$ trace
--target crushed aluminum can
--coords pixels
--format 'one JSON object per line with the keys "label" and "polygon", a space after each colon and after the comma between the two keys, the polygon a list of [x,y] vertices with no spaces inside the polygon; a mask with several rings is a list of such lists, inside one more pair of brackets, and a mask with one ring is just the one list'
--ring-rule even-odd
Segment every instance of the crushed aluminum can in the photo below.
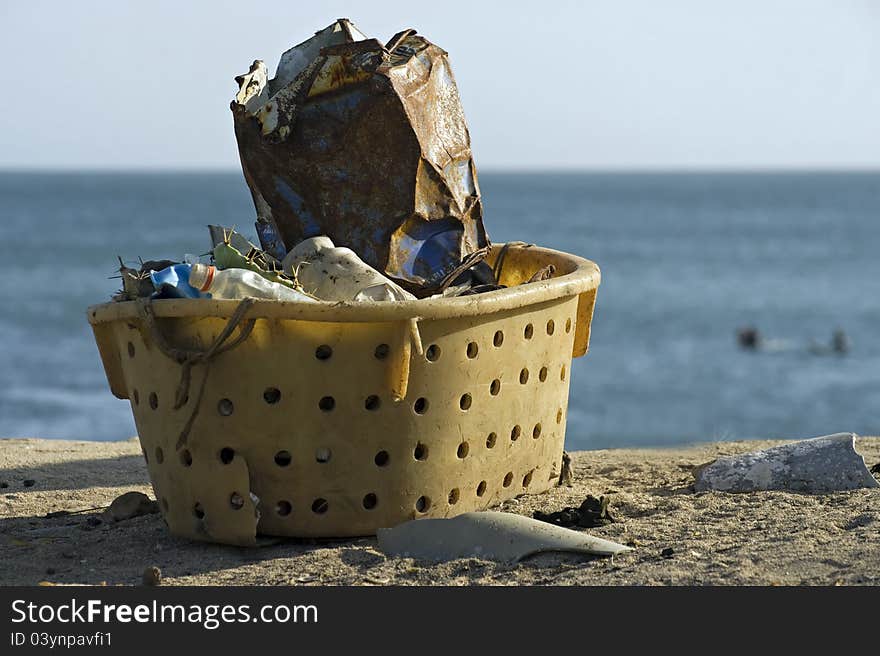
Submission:
{"label": "crushed aluminum can", "polygon": [[361,259],[421,298],[442,290],[464,271],[484,259],[490,244],[483,225],[481,198],[464,115],[446,52],[412,30],[399,32],[385,45],[360,33],[347,19],[341,19],[282,55],[275,77],[269,80],[264,62],[255,60],[248,73],[235,78],[241,87],[231,105],[242,167],[256,207],[258,233],[264,250],[278,259],[302,240],[322,235],[358,254]]}

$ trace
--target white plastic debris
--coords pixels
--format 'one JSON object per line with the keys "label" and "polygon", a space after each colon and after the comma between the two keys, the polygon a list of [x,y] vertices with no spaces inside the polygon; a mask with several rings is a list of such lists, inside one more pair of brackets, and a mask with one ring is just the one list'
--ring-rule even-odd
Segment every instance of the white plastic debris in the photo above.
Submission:
{"label": "white plastic debris", "polygon": [[750,453],[720,458],[698,469],[695,473],[695,491],[748,492],[762,490],[783,490],[811,493],[822,493],[863,488],[880,487],[880,483],[874,478],[866,466],[863,458],[855,450],[855,433],[839,433],[801,441]]}
{"label": "white plastic debris", "polygon": [[413,520],[390,529],[379,529],[377,533],[379,548],[386,554],[432,561],[443,561],[472,557],[503,562],[516,562],[534,554],[546,552],[575,552],[600,556],[610,556],[631,550],[632,548],[581,532],[561,527],[516,514],[489,511],[465,513],[450,519],[425,519]]}
{"label": "white plastic debris", "polygon": [[318,299],[330,301],[387,301],[414,300],[414,296],[365,263],[349,248],[335,246],[329,237],[319,236],[302,241],[289,252],[283,261],[283,271],[290,275],[294,275],[304,290]]}

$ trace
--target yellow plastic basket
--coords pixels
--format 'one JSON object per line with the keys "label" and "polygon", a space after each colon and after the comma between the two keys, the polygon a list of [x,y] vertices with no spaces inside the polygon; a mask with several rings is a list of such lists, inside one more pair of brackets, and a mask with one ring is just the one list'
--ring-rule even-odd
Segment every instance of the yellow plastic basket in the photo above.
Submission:
{"label": "yellow plastic basket", "polygon": [[[107,303],[87,309],[112,393],[130,402],[154,490],[172,534],[232,544],[254,544],[256,535],[331,537],[366,535],[416,517],[445,517],[485,508],[521,494],[545,492],[559,478],[565,429],[571,359],[586,354],[600,273],[595,263],[553,250],[521,245],[495,245],[489,258],[508,289],[463,297],[383,303],[304,303],[187,299]],[[556,267],[553,279],[521,285],[548,263]]]}

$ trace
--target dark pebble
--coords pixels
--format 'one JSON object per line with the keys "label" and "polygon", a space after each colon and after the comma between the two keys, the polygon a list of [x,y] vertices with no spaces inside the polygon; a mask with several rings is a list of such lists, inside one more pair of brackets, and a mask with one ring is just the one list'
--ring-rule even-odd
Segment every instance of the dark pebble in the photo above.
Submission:
{"label": "dark pebble", "polygon": [[33,479],[27,479],[23,480],[23,486],[26,487],[32,487],[35,485],[36,481]]}
{"label": "dark pebble", "polygon": [[668,548],[664,548],[661,552],[661,556],[664,558],[672,558],[674,554],[674,549],[670,547],[666,547]]}
{"label": "dark pebble", "polygon": [[4,481],[0,481],[0,489],[4,489],[9,487],[9,486],[8,482]]}
{"label": "dark pebble", "polygon": [[142,576],[143,585],[155,586],[160,584],[162,576],[160,568],[155,566],[150,566],[145,569]]}

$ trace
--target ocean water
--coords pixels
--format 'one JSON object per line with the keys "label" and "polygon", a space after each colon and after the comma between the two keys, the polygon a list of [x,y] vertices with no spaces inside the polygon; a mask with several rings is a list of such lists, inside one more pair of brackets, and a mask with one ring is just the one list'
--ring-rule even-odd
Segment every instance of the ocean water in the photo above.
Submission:
{"label": "ocean water", "polygon": [[[589,354],[572,365],[567,445],[570,450],[748,438],[795,438],[845,431],[880,435],[880,173],[841,174],[485,174],[480,175],[487,229],[493,241],[520,240],[569,251],[596,261],[602,270]],[[109,299],[120,283],[114,279],[117,254],[130,261],[206,252],[208,222],[236,226],[253,236],[253,206],[240,173],[82,174],[0,173],[0,211],[3,261],[0,306],[3,364],[0,368],[0,435],[103,440],[125,439],[135,433],[128,403],[111,396],[85,315],[86,306]],[[735,330],[753,324],[772,342],[768,350],[750,353],[737,348]],[[816,353],[810,343],[827,344],[836,328],[844,328],[853,345],[843,356]]]}

